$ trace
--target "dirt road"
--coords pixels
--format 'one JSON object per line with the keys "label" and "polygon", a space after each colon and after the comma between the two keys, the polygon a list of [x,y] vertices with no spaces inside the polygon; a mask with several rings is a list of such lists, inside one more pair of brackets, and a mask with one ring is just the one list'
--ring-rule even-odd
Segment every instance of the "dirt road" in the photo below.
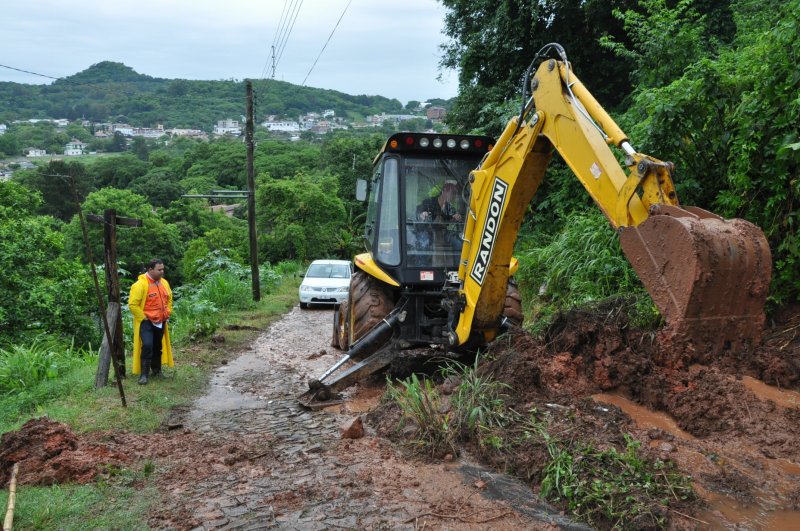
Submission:
{"label": "dirt road", "polygon": [[339,427],[378,401],[382,391],[380,383],[353,388],[347,391],[349,402],[326,411],[310,412],[299,407],[294,397],[305,390],[307,378],[320,374],[342,354],[329,346],[332,312],[328,310],[302,310],[296,307],[267,331],[244,354],[217,369],[208,392],[186,411],[176,412],[168,424],[182,427],[183,452],[172,452],[170,468],[159,483],[167,504],[149,522],[150,526],[186,529],[420,529],[472,529],[579,528],[541,504],[528,488],[465,461],[440,464],[421,463],[402,456],[398,449],[369,431],[360,439],[340,439]]}

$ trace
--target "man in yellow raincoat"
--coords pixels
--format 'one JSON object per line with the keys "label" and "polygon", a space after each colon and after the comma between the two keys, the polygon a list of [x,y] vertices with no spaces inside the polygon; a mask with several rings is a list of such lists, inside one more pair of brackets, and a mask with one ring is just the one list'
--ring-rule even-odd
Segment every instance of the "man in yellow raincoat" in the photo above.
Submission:
{"label": "man in yellow raincoat", "polygon": [[146,273],[140,275],[130,289],[129,306],[134,319],[133,360],[132,374],[141,374],[138,384],[147,385],[149,373],[154,379],[162,376],[162,364],[173,368],[174,363],[169,335],[168,321],[172,311],[173,295],[168,282],[164,277],[164,263],[158,259],[153,259],[146,266]]}

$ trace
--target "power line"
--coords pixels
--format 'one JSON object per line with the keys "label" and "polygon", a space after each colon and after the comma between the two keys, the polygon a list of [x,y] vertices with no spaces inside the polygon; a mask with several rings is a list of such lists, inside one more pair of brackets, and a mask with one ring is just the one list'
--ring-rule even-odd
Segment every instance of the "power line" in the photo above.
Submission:
{"label": "power line", "polygon": [[275,64],[277,68],[277,66],[280,62],[287,43],[292,31],[301,7],[303,3],[303,0],[298,0],[297,7],[294,13],[294,17],[282,43],[279,47],[278,57]]}
{"label": "power line", "polygon": [[332,37],[339,25],[350,5],[353,0],[348,0],[348,2],[324,45],[301,84],[303,86],[305,86],[306,81],[310,75],[322,54],[325,50]]}
{"label": "power line", "polygon": [[51,79],[58,80],[62,79],[63,78],[57,77],[55,77],[26,70],[21,69],[13,67],[6,65],[0,64],[0,68],[1,67],[21,72],[34,75]]}
{"label": "power line", "polygon": [[273,36],[273,40],[270,46],[270,53],[267,58],[263,67],[261,77],[262,78],[266,77],[266,75],[268,68],[270,57],[272,58],[272,73],[271,77],[274,77],[275,61],[275,46],[278,41],[278,35],[283,33],[283,25],[285,16],[288,11],[287,8],[289,4],[290,0],[285,0],[279,21],[276,27],[275,35]]}

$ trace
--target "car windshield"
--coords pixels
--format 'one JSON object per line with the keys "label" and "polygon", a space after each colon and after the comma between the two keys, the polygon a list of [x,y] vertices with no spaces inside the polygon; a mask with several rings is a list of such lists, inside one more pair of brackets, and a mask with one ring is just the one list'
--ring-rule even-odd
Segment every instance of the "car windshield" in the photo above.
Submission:
{"label": "car windshield", "polygon": [[306,274],[306,278],[350,278],[350,273],[348,265],[342,264],[312,264],[309,268]]}

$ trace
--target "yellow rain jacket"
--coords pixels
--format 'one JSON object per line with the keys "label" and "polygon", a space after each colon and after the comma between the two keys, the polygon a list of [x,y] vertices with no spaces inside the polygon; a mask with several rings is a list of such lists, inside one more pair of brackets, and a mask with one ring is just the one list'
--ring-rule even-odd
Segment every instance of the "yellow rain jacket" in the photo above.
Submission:
{"label": "yellow rain jacket", "polygon": [[[145,274],[141,274],[136,282],[132,285],[129,298],[129,307],[133,316],[133,326],[134,330],[133,347],[133,361],[132,374],[141,374],[141,356],[142,344],[139,332],[141,323],[145,318],[144,310],[150,283],[149,277]],[[164,322],[164,333],[162,341],[162,355],[161,360],[162,366],[174,367],[174,363],[169,334],[169,322]],[[167,292],[167,311],[171,315],[173,299],[172,291],[166,279],[162,278],[160,282]]]}

